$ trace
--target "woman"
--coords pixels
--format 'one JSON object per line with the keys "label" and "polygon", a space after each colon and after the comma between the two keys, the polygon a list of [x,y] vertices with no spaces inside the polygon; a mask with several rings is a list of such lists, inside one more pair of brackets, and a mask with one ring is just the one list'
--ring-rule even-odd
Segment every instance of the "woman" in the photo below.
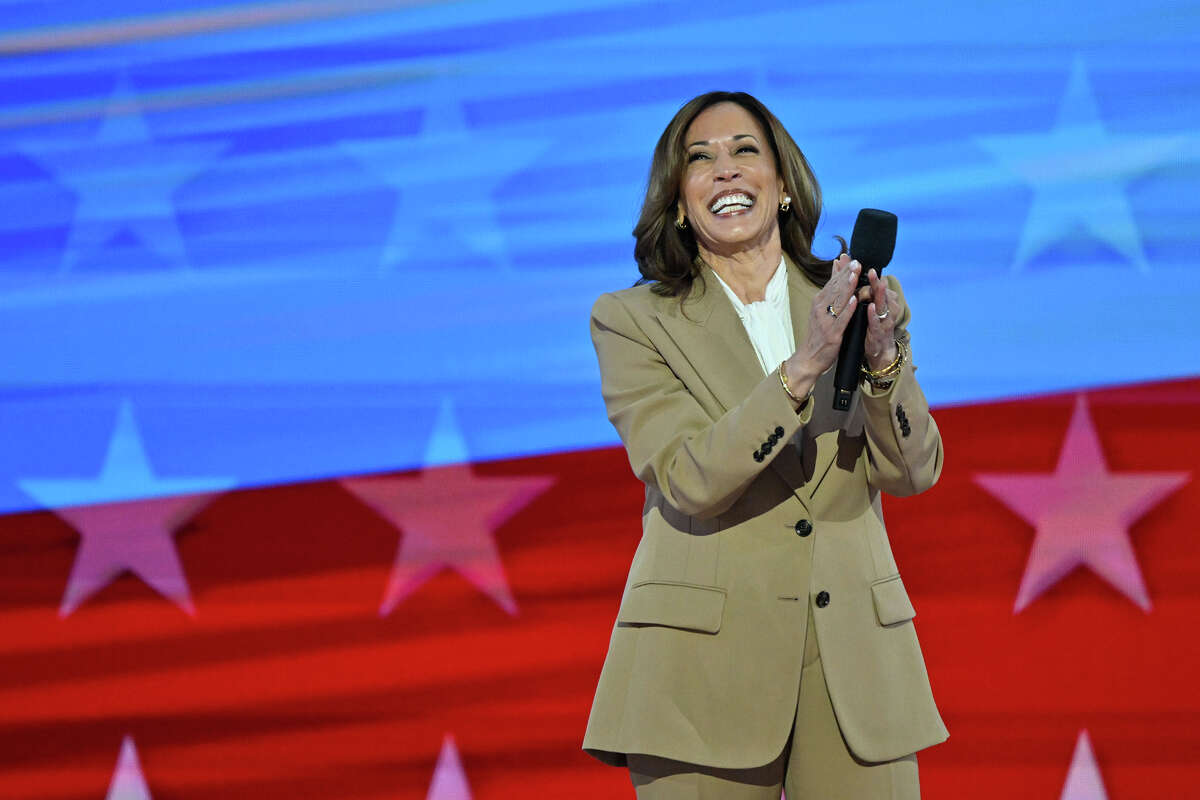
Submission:
{"label": "woman", "polygon": [[[788,798],[918,798],[915,752],[948,736],[934,703],[911,619],[913,615],[883,527],[879,493],[908,496],[933,486],[943,465],[940,435],[914,377],[905,327],[910,315],[897,283],[868,272],[869,287],[855,293],[860,267],[844,253],[832,262],[815,257],[810,250],[821,207],[819,187],[800,151],[775,116],[748,94],[717,92],[693,98],[677,113],[657,143],[634,249],[644,280],[634,288],[601,296],[590,321],[608,413],[646,490],[642,539],[635,554],[592,709],[583,747],[604,762],[628,767],[639,798],[779,798],[784,787]],[[869,303],[864,380],[848,412],[832,411],[832,374],[843,332],[859,301]]]}

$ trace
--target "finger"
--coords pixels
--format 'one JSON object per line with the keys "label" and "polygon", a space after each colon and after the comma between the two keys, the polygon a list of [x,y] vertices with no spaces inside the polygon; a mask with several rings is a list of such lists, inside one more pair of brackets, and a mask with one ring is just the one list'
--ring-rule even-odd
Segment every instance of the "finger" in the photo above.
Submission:
{"label": "finger", "polygon": [[[861,266],[858,262],[843,256],[838,259],[844,261],[843,269],[831,277],[818,295],[817,305],[823,314],[833,320],[841,321],[841,317],[847,312],[848,302],[854,294]],[[841,329],[835,321],[832,328],[835,333]],[[831,307],[834,313],[828,312]]]}
{"label": "finger", "polygon": [[[880,308],[879,304],[872,302],[870,308],[868,323],[868,335],[876,336],[881,344],[885,344],[893,337],[894,321],[890,310]],[[879,319],[882,314],[883,318]]]}
{"label": "finger", "polygon": [[868,275],[871,288],[871,296],[873,300],[879,308],[878,314],[884,314],[890,306],[886,293],[888,290],[885,283],[875,269],[871,269]]}
{"label": "finger", "polygon": [[886,323],[882,326],[889,334],[895,324],[900,311],[900,299],[898,294],[890,288],[888,284],[880,276],[874,283],[875,294],[874,298],[877,309],[876,316],[883,316]]}
{"label": "finger", "polygon": [[832,296],[832,290],[838,283],[839,277],[844,270],[843,259],[839,256],[833,260],[830,277],[823,287],[817,292],[817,298],[823,307]]}
{"label": "finger", "polygon": [[866,275],[867,283],[865,286],[861,286],[857,291],[857,297],[861,303],[870,303],[874,297],[874,289],[875,283],[873,278],[875,271],[872,269],[867,271]]}
{"label": "finger", "polygon": [[860,262],[852,260],[848,263],[845,275],[845,280],[842,286],[841,296],[844,303],[849,297],[856,289],[861,268]]}
{"label": "finger", "polygon": [[836,275],[844,271],[850,260],[843,253],[836,258],[834,259],[831,273],[831,277]]}
{"label": "finger", "polygon": [[[886,340],[893,338],[893,334],[900,311],[898,297],[893,292],[886,305],[882,302],[873,303],[875,310],[872,314],[872,319],[879,323],[880,335]],[[887,297],[886,291],[880,294],[880,298]]]}
{"label": "finger", "polygon": [[827,286],[833,285],[836,286],[841,278],[851,267],[851,259],[846,255],[842,253],[835,261],[830,281],[827,282]]}
{"label": "finger", "polygon": [[847,300],[854,291],[857,283],[859,266],[857,262],[851,261],[846,264],[844,269],[835,275],[833,275],[822,290],[825,294],[824,303],[832,305],[839,315]]}
{"label": "finger", "polygon": [[839,340],[853,316],[853,313],[858,304],[857,299],[852,293],[848,298],[842,311],[839,312],[835,322],[834,333]]}
{"label": "finger", "polygon": [[867,343],[866,352],[874,354],[878,354],[886,340],[883,322],[878,319],[878,315],[880,312],[876,303],[872,302],[868,305],[867,324]]}
{"label": "finger", "polygon": [[[861,303],[868,303],[875,302],[880,305],[881,309],[889,308],[890,304],[885,296],[881,294],[877,288],[873,286],[867,286],[858,290],[857,294]],[[879,311],[883,314],[883,310]]]}

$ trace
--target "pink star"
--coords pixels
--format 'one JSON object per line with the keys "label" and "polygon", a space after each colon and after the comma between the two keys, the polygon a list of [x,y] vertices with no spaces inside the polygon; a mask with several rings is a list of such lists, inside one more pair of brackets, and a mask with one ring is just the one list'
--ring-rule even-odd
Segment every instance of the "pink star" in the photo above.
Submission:
{"label": "pink star", "polygon": [[343,479],[341,484],[403,533],[379,613],[385,617],[413,591],[444,568],[452,567],[510,614],[517,614],[517,605],[510,590],[494,538],[494,530],[556,481],[549,476],[479,477],[470,468],[466,444],[456,420],[452,402],[447,398],[442,404],[424,454],[425,469],[415,477],[378,476]]}
{"label": "pink star", "polygon": [[1041,594],[1079,566],[1086,566],[1147,612],[1151,605],[1129,536],[1129,527],[1170,493],[1189,480],[1190,472],[1109,472],[1083,395],[1079,395],[1054,474],[976,474],[973,480],[1036,528],[1035,538],[1016,599],[1014,613],[1018,613]]}
{"label": "pink star", "polygon": [[135,574],[190,615],[195,613],[185,575],[173,540],[173,531],[209,501],[213,494],[208,493],[54,510],[56,514],[80,532],[81,541],[59,611],[60,617],[66,617],[91,596],[105,587],[126,571]]}
{"label": "pink star", "polygon": [[517,604],[510,591],[493,533],[496,528],[552,485],[555,479],[547,476],[515,477],[479,477],[467,464],[424,469],[417,477],[368,477],[343,479],[340,483],[381,516],[403,532],[402,538],[379,613],[385,617],[404,599],[443,568],[452,567],[510,614],[517,613]]}
{"label": "pink star", "polygon": [[105,800],[151,800],[151,796],[140,766],[137,750],[132,737],[126,736],[123,741],[118,761],[114,771]]}
{"label": "pink star", "polygon": [[1079,735],[1060,800],[1107,800],[1106,790],[1090,743],[1090,739],[1086,730],[1082,730]]}
{"label": "pink star", "polygon": [[221,491],[234,485],[233,479],[209,477],[163,478],[154,473],[145,451],[130,402],[122,402],[100,474],[94,478],[22,479],[21,488],[77,530],[81,540],[58,614],[67,617],[91,596],[128,571],[134,573],[189,614],[195,614],[187,583],[174,543],[174,530]]}
{"label": "pink star", "polygon": [[426,800],[471,800],[471,793],[453,736],[446,733],[427,795]]}

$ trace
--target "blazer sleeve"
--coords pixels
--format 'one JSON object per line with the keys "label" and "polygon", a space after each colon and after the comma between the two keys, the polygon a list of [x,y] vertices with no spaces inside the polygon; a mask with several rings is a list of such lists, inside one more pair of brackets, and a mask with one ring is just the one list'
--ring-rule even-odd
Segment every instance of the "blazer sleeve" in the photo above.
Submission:
{"label": "blazer sleeve", "polygon": [[702,407],[645,332],[643,325],[657,324],[650,316],[637,314],[615,293],[600,296],[592,310],[591,333],[599,362],[603,396],[609,417],[625,446],[634,472],[643,482],[658,489],[669,504],[688,516],[707,519],[726,511],[802,425],[811,419],[812,401],[797,413],[782,386],[776,369],[762,379],[742,402],[715,419]]}
{"label": "blazer sleeve", "polygon": [[[867,443],[867,478],[871,486],[895,496],[908,496],[922,492],[934,485],[941,474],[944,454],[940,433],[932,416],[926,399],[916,380],[910,345],[910,358],[893,384],[886,390],[876,390],[868,382],[862,385]],[[901,308],[896,327],[896,339],[909,343],[907,327],[911,314],[898,281],[892,276],[886,276],[890,286],[900,296]]]}

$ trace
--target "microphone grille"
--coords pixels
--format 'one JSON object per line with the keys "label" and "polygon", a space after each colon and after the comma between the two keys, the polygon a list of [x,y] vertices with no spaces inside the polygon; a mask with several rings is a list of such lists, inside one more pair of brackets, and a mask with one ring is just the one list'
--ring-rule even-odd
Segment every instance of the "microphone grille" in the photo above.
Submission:
{"label": "microphone grille", "polygon": [[863,275],[870,267],[880,271],[889,264],[894,252],[897,233],[897,216],[887,211],[863,208],[859,213],[853,231],[850,246],[850,255],[863,265]]}

